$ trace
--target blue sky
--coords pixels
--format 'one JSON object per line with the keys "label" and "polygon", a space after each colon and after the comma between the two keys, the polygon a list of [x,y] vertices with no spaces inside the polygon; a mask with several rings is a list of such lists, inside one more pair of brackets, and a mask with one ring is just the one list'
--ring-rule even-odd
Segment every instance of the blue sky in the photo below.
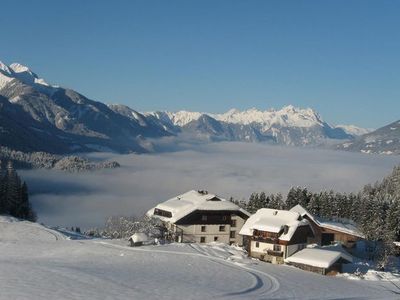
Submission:
{"label": "blue sky", "polygon": [[156,110],[188,110],[222,112],[234,107],[240,109],[255,107],[260,109],[279,108],[287,104],[303,107],[311,107],[319,111],[325,120],[334,124],[351,123],[366,127],[378,127],[400,118],[400,1],[343,1],[222,1],[191,0],[173,1],[96,1],[92,0],[46,1],[2,1],[0,24],[0,59],[6,63],[17,61],[27,65],[50,82],[73,88],[93,99],[110,103],[124,103],[139,111]]}

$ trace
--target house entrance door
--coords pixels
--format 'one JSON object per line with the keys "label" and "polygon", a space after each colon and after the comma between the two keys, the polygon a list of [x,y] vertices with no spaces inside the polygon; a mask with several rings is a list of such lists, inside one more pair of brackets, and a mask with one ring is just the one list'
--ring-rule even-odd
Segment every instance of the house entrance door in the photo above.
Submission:
{"label": "house entrance door", "polygon": [[334,234],[332,233],[322,233],[321,241],[321,245],[323,246],[327,245],[331,245],[331,244],[334,240]]}

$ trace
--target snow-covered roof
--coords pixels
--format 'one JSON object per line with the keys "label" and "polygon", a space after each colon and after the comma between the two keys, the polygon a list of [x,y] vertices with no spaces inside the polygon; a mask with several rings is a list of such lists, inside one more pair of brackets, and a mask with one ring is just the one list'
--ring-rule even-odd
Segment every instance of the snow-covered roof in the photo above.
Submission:
{"label": "snow-covered roof", "polygon": [[[175,197],[157,205],[157,206],[151,209],[147,212],[147,216],[160,218],[162,220],[174,223],[191,213],[197,210],[218,211],[239,211],[248,216],[251,215],[246,211],[235,204],[220,197],[214,194],[209,194],[208,192],[191,190],[181,195]],[[156,208],[157,209],[171,213],[170,217],[166,216],[162,216],[154,214]]]}
{"label": "snow-covered roof", "polygon": [[295,206],[288,211],[295,212],[296,212],[302,216],[307,215],[308,215],[313,219],[314,219],[313,215],[307,211],[304,207],[299,204]]}
{"label": "snow-covered roof", "polygon": [[302,206],[298,204],[290,210],[290,211],[299,213],[302,217],[307,216],[315,223],[319,226],[325,228],[345,233],[359,237],[364,238],[364,236],[355,225],[348,223],[346,223],[330,221],[323,220],[320,218],[315,217],[303,207]]}
{"label": "snow-covered roof", "polygon": [[346,253],[340,245],[336,245],[320,248],[306,248],[297,252],[291,256],[285,259],[285,263],[296,263],[308,265],[316,267],[324,268],[328,268],[341,258],[342,258],[350,262],[354,261],[350,254]]}
{"label": "snow-covered roof", "polygon": [[130,240],[131,240],[135,243],[141,242],[145,242],[148,241],[148,236],[144,233],[137,233],[133,234],[130,238]]}
{"label": "snow-covered roof", "polygon": [[[278,239],[282,240],[289,241],[292,237],[297,228],[302,225],[307,225],[308,221],[304,219],[300,221],[301,217],[300,214],[295,212],[290,211],[270,209],[266,208],[260,209],[247,220],[244,225],[240,231],[240,235],[253,236],[253,230],[257,230],[271,232],[276,233],[283,232]],[[287,232],[283,231],[286,225],[288,228]]]}
{"label": "snow-covered roof", "polygon": [[357,227],[351,224],[329,221],[323,221],[318,219],[318,221],[321,227],[325,228],[330,229],[344,233],[345,233],[356,236],[362,238],[366,237],[361,233]]}

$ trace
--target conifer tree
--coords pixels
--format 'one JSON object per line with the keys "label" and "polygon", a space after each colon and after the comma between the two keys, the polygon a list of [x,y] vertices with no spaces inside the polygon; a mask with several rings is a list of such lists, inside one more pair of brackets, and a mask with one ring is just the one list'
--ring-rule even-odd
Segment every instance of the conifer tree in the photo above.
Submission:
{"label": "conifer tree", "polygon": [[260,207],[261,209],[259,202],[259,194],[257,193],[252,193],[250,196],[249,200],[247,204],[247,211],[251,213],[255,213]]}
{"label": "conifer tree", "polygon": [[20,202],[20,193],[21,183],[19,178],[11,162],[9,162],[7,166],[7,169],[5,177],[5,195],[4,193],[5,201],[5,206],[6,212],[7,212],[13,216],[17,216],[17,207],[19,206]]}
{"label": "conifer tree", "polygon": [[308,192],[307,188],[302,188],[304,189],[298,189],[298,204],[305,208],[307,207],[311,199],[312,194]]}
{"label": "conifer tree", "polygon": [[2,163],[0,159],[0,214],[3,214],[7,212],[5,200],[5,173],[3,168],[2,167]]}
{"label": "conifer tree", "polygon": [[274,200],[274,208],[279,209],[285,209],[285,204],[283,200],[283,197],[281,193],[279,193],[275,195]]}
{"label": "conifer tree", "polygon": [[316,194],[312,194],[311,198],[306,208],[311,214],[316,216],[320,216],[321,203],[320,202],[320,195],[315,193]]}
{"label": "conifer tree", "polygon": [[299,188],[297,187],[292,187],[288,192],[285,204],[285,208],[288,210],[299,204]]}
{"label": "conifer tree", "polygon": [[259,207],[257,209],[263,208],[267,208],[269,205],[270,198],[266,196],[265,192],[261,192],[259,195],[258,201]]}
{"label": "conifer tree", "polygon": [[393,199],[390,203],[387,214],[386,221],[386,226],[389,232],[391,232],[393,237],[394,241],[399,241],[400,239],[400,201],[397,199]]}
{"label": "conifer tree", "polygon": [[26,183],[21,184],[21,180],[14,168],[11,162],[9,162],[6,171],[1,171],[0,184],[0,214],[9,214],[12,216],[33,221],[36,221],[36,215],[33,210],[29,202],[28,189]]}

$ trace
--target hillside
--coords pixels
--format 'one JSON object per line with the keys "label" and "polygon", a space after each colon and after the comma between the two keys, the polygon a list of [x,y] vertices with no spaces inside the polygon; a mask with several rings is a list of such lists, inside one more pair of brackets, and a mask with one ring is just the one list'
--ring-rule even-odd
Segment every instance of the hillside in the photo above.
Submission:
{"label": "hillside", "polygon": [[131,248],[126,246],[127,242],[118,240],[73,240],[59,232],[34,223],[24,222],[8,217],[0,216],[0,290],[0,299],[182,299],[198,299],[213,298],[236,299],[263,299],[267,298],[282,299],[294,298],[331,299],[355,298],[360,299],[397,299],[396,287],[390,283],[383,282],[351,281],[340,278],[325,277],[290,267],[267,264],[245,258],[243,252],[237,248],[215,244],[201,245],[177,244]]}
{"label": "hillside", "polygon": [[137,119],[127,117],[114,111],[103,103],[91,100],[73,90],[49,84],[40,78],[27,67],[19,64],[12,64],[8,66],[0,62],[0,136],[3,146],[22,151],[42,151],[54,153],[88,152],[93,151],[140,152],[148,151],[141,145],[143,138],[154,138],[170,135],[163,128],[153,123],[144,124]]}
{"label": "hillside", "polygon": [[44,152],[31,152],[27,153],[10,149],[5,147],[0,146],[0,167],[2,162],[6,162],[11,161],[17,169],[51,169],[74,172],[92,171],[102,169],[111,169],[120,167],[119,163],[115,161],[91,161],[87,158],[74,155],[70,155],[66,156],[51,154]]}
{"label": "hillside", "polygon": [[337,146],[337,149],[351,151],[360,152],[370,154],[400,154],[400,121],[397,121],[390,124],[380,128],[372,132],[363,135],[357,138],[353,141],[346,142],[341,144]]}

